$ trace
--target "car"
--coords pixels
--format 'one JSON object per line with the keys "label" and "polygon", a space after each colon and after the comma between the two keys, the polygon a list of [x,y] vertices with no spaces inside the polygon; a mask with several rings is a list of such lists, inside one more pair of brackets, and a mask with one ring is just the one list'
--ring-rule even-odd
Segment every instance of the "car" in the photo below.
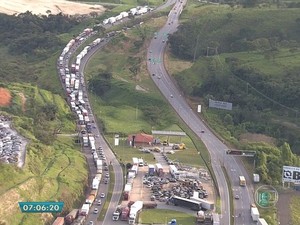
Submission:
{"label": "car", "polygon": [[108,166],[104,166],[104,170],[107,171],[108,171]]}
{"label": "car", "polygon": [[235,195],[235,199],[239,200],[238,199],[240,198],[239,195]]}
{"label": "car", "polygon": [[101,198],[105,198],[105,193],[101,193],[100,196]]}
{"label": "car", "polygon": [[108,179],[105,179],[104,182],[104,184],[108,184]]}
{"label": "car", "polygon": [[94,225],[93,221],[89,221],[89,225]]}
{"label": "car", "polygon": [[99,212],[98,208],[95,208],[93,212],[95,213],[93,214],[97,214]]}
{"label": "car", "polygon": [[109,178],[109,174],[108,171],[105,175],[106,178]]}
{"label": "car", "polygon": [[102,203],[101,199],[100,198],[97,202],[97,205],[101,205]]}
{"label": "car", "polygon": [[203,130],[201,130],[201,133],[205,133],[205,131]]}
{"label": "car", "polygon": [[173,95],[171,93],[170,97],[173,98]]}

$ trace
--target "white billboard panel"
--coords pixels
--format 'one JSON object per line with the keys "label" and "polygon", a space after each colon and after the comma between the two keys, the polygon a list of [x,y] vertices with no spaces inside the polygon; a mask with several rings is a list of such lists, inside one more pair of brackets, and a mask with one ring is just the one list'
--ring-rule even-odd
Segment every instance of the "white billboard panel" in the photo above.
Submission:
{"label": "white billboard panel", "polygon": [[300,184],[300,167],[284,166],[283,165],[282,182],[291,182],[296,184]]}
{"label": "white billboard panel", "polygon": [[228,110],[232,110],[232,103],[229,102],[217,101],[210,99],[209,100],[209,107],[211,108],[215,108]]}

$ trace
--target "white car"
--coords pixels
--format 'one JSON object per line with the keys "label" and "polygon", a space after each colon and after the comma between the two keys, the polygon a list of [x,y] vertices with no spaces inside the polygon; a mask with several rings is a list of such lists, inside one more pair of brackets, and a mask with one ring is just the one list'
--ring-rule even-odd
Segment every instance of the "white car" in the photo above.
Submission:
{"label": "white car", "polygon": [[94,214],[97,214],[99,212],[98,208],[95,208],[94,210]]}
{"label": "white car", "polygon": [[97,205],[101,205],[102,203],[101,199],[100,198],[97,202]]}
{"label": "white car", "polygon": [[101,198],[105,198],[105,193],[101,193],[100,196]]}

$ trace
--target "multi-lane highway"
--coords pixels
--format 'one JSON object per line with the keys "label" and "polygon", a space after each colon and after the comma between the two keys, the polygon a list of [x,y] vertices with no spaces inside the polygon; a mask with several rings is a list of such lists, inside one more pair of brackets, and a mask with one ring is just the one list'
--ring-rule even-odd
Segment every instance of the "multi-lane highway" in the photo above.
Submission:
{"label": "multi-lane highway", "polygon": [[[217,180],[221,201],[221,220],[222,224],[229,224],[233,216],[236,225],[247,225],[254,224],[251,219],[249,206],[253,201],[253,190],[248,181],[248,186],[240,188],[238,179],[240,175],[244,175],[250,181],[244,168],[240,160],[230,156],[225,155],[225,150],[229,148],[223,143],[207,128],[203,122],[189,106],[170,78],[163,64],[164,51],[166,46],[167,38],[168,34],[175,32],[178,26],[178,19],[183,9],[186,0],[182,1],[177,1],[170,13],[169,13],[167,22],[165,26],[155,34],[149,46],[147,55],[148,63],[147,61],[148,70],[154,82],[162,93],[168,100],[171,105],[178,114],[196,135],[203,141],[211,155],[211,164]],[[233,191],[234,195],[238,194],[240,198],[239,200],[235,200],[235,204],[234,216],[230,214],[230,203],[228,186],[221,166],[224,165],[231,181]]]}
{"label": "multi-lane highway", "polygon": [[[251,220],[249,206],[253,201],[253,190],[248,181],[248,187],[240,187],[238,181],[239,175],[243,175],[250,180],[239,159],[236,159],[225,154],[226,147],[204,124],[198,116],[189,106],[168,75],[163,63],[163,57],[168,35],[176,31],[178,24],[178,18],[182,11],[186,1],[177,1],[168,16],[167,23],[155,36],[151,42],[147,54],[148,62],[148,69],[155,84],[157,85],[161,92],[168,100],[174,109],[191,129],[201,138],[211,155],[211,163],[217,179],[221,200],[222,224],[230,224],[231,217],[229,207],[230,202],[227,183],[221,166],[224,165],[231,180],[234,195],[238,194],[241,198],[235,201],[235,211],[233,216],[236,216],[234,223],[240,225],[245,224],[253,224]],[[94,221],[94,224],[109,224],[111,220],[111,216],[117,205],[120,199],[123,187],[123,175],[121,167],[96,126],[94,126],[93,134],[95,134],[96,140],[96,146],[102,146],[108,162],[112,163],[113,168],[115,175],[115,185],[110,204],[103,222],[96,222],[98,215],[89,213],[87,222]],[[84,79],[83,72],[87,62],[93,54],[106,44],[109,39],[105,41],[95,48],[94,48],[82,59],[80,67],[80,79]],[[170,0],[164,6],[157,7],[157,10],[169,6],[176,1]],[[100,192],[106,192],[108,185],[100,184]],[[96,121],[92,112],[89,116],[92,120]],[[87,94],[86,86],[83,85],[82,90]],[[86,151],[87,159],[91,158]],[[90,210],[92,211],[95,206]]]}

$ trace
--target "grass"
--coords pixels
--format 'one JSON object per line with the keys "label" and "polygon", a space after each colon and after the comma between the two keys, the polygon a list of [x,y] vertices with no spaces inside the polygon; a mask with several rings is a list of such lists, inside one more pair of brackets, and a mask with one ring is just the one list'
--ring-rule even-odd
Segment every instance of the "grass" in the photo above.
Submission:
{"label": "grass", "polygon": [[171,210],[159,209],[143,209],[139,215],[139,223],[146,224],[162,224],[162,220],[164,224],[166,224],[172,220],[170,219],[175,219],[177,220],[177,224],[194,224],[195,222],[195,216],[188,214],[176,211]]}
{"label": "grass", "polygon": [[299,211],[300,209],[300,196],[294,196],[291,200],[290,208],[291,212],[291,216],[292,224],[296,224],[299,223],[300,219]]}
{"label": "grass", "polygon": [[[15,168],[14,166],[5,164],[0,164],[0,168],[1,172],[0,177],[0,194],[1,198],[0,207],[0,212],[1,220],[9,224],[20,224],[24,225],[31,224],[41,224],[41,214],[21,214],[17,203],[20,201],[65,201],[64,210],[68,211],[74,207],[78,207],[83,194],[84,186],[87,185],[87,167],[85,158],[81,154],[79,146],[74,143],[73,137],[65,136],[59,136],[49,145],[42,144],[34,135],[35,123],[33,117],[37,108],[46,104],[55,104],[57,107],[57,118],[51,122],[47,121],[49,128],[54,127],[60,124],[63,132],[74,131],[75,126],[68,116],[71,112],[63,99],[58,95],[48,91],[26,84],[20,84],[14,83],[7,86],[12,93],[23,93],[26,98],[25,112],[21,112],[21,102],[13,100],[13,104],[10,110],[15,109],[13,113],[17,114],[19,111],[19,116],[13,116],[13,124],[15,129],[28,140],[26,159],[26,163],[22,169]],[[50,216],[45,220],[51,220]],[[9,209],[6,205],[10,205]],[[17,97],[19,95],[12,95]]]}

